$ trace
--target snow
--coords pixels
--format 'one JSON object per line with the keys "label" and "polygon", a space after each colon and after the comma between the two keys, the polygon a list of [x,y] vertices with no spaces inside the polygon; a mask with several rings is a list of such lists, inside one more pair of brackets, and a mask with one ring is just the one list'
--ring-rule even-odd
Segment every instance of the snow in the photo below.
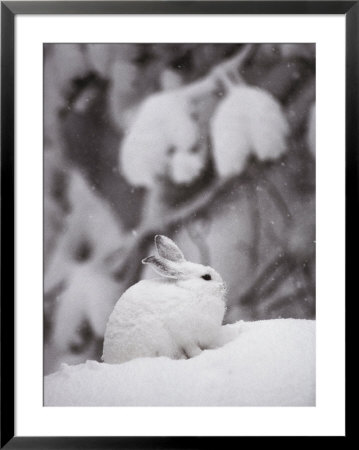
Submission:
{"label": "snow", "polygon": [[[114,280],[110,272],[104,263],[104,259],[114,249],[114,245],[121,245],[123,241],[123,234],[110,207],[93,191],[87,182],[79,172],[72,169],[69,184],[69,202],[71,206],[71,211],[65,219],[66,225],[46,270],[44,286],[46,293],[63,286],[56,299],[56,319],[53,325],[53,342],[57,349],[63,352],[67,351],[71,345],[81,341],[81,328],[86,323],[97,338],[104,336],[107,320],[122,290],[120,284]],[[81,258],[81,247],[85,249],[85,257]]]}
{"label": "snow", "polygon": [[253,322],[240,322],[222,327],[225,334],[233,339],[220,348],[203,351],[199,356],[186,360],[173,360],[165,357],[151,358],[140,358],[121,364],[108,364],[91,361],[75,366],[63,365],[60,371],[45,377],[45,406],[315,406],[315,321],[288,319],[273,320]]}
{"label": "snow", "polygon": [[123,244],[123,231],[121,230],[117,220],[109,205],[96,193],[91,188],[91,187],[84,177],[76,170],[71,170],[69,175],[68,200],[71,207],[71,211],[65,218],[66,224],[53,257],[46,269],[45,278],[45,291],[51,290],[63,279],[72,273],[74,266],[82,266],[84,262],[77,260],[76,253],[83,244],[89,245],[89,260],[102,261],[111,252],[117,247]]}
{"label": "snow", "polygon": [[133,123],[123,141],[120,150],[120,170],[129,183],[135,186],[152,187],[157,181],[158,177],[168,176],[175,183],[188,183],[197,177],[205,165],[207,155],[204,151],[193,154],[192,150],[199,139],[199,128],[192,116],[191,105],[188,99],[178,90],[153,94],[144,100]]}
{"label": "snow", "polygon": [[232,89],[219,105],[213,116],[211,130],[214,160],[217,172],[222,178],[240,174],[245,170],[247,161],[250,155],[254,154],[260,161],[274,160],[283,155],[286,150],[286,140],[289,130],[286,118],[278,101],[267,91],[256,87],[240,86]]}
{"label": "snow", "polygon": [[101,266],[95,262],[91,262],[81,265],[73,266],[71,272],[66,281],[66,287],[57,298],[57,313],[53,331],[53,340],[59,350],[66,351],[73,344],[80,343],[82,339],[80,335],[82,326],[87,324],[96,337],[100,339],[104,334],[108,318],[113,308],[113,306],[121,291],[119,286]]}

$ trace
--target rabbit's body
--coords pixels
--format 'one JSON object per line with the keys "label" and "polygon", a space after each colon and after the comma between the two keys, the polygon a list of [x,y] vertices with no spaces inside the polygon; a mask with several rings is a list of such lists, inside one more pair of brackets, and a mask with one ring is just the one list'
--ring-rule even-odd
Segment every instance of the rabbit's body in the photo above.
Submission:
{"label": "rabbit's body", "polygon": [[141,281],[128,289],[117,303],[108,323],[105,338],[105,343],[103,357],[105,362],[118,363],[139,357],[145,357],[166,356],[172,358],[178,358],[195,356],[202,349],[214,345],[220,328],[225,310],[225,304],[223,300],[215,297],[197,295],[190,290],[176,286],[176,280],[168,280],[156,279]]}
{"label": "rabbit's body", "polygon": [[[192,357],[198,355],[204,348],[212,348],[216,346],[220,335],[222,322],[226,307],[224,298],[225,290],[223,281],[214,269],[182,260],[178,261],[170,260],[160,257],[150,257],[143,261],[152,264],[159,264],[156,270],[164,275],[163,270],[167,270],[167,278],[140,281],[126,290],[117,303],[108,321],[104,340],[103,359],[105,363],[121,363],[139,357],[148,357],[165,356],[176,359]],[[167,257],[173,257],[167,253]],[[163,269],[162,264],[167,268]]]}

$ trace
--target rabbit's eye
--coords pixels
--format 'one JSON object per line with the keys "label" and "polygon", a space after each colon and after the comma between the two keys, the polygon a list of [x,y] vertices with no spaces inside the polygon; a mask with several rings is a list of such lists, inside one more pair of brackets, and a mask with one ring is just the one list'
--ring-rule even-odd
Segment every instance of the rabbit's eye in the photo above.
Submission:
{"label": "rabbit's eye", "polygon": [[212,280],[211,275],[207,274],[204,275],[200,278],[203,278],[205,280],[211,280],[211,278]]}
{"label": "rabbit's eye", "polygon": [[193,146],[192,146],[190,150],[190,153],[197,154],[195,153],[199,153],[200,149],[200,146],[201,145],[197,144]]}

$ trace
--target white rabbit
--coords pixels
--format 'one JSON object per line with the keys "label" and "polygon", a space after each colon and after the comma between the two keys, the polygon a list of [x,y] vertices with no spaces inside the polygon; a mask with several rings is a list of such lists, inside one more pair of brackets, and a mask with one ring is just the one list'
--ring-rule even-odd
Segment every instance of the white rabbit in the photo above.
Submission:
{"label": "white rabbit", "polygon": [[164,236],[155,235],[155,243],[158,255],[145,258],[142,262],[151,265],[163,278],[140,281],[125,291],[118,301],[108,321],[104,340],[103,361],[107,363],[121,363],[135,358],[163,356],[175,359],[190,358],[199,354],[203,349],[214,348],[219,345],[222,328],[222,322],[225,311],[225,285],[221,277],[213,268],[186,261],[181,251],[172,240]]}

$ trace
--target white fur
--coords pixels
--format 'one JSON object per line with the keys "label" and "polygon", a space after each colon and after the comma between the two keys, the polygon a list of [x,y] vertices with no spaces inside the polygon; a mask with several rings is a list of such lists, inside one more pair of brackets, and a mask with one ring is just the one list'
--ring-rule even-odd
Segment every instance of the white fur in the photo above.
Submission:
{"label": "white fur", "polygon": [[[225,287],[222,279],[218,273],[212,268],[189,262],[179,256],[177,261],[173,260],[173,253],[169,253],[172,259],[166,260],[163,249],[156,243],[160,256],[145,258],[144,263],[152,264],[153,257],[159,261],[160,268],[156,267],[157,271],[163,275],[172,277],[147,280],[143,280],[132,286],[123,294],[117,303],[109,319],[104,337],[103,360],[107,363],[121,363],[135,358],[163,356],[175,359],[188,358],[198,355],[203,349],[216,347],[220,343],[222,322],[225,311]],[[212,279],[208,281],[200,277],[206,274],[210,274]],[[165,239],[176,245],[166,237],[155,237],[162,238],[162,243],[168,244]],[[166,275],[166,270],[170,271],[170,275]]]}
{"label": "white fur", "polygon": [[286,139],[289,129],[287,121],[279,103],[269,92],[259,88],[247,86],[233,87],[226,97],[219,105],[211,121],[211,133],[215,166],[218,174],[223,177],[228,177],[242,173],[246,166],[247,160],[250,154],[254,154],[259,160],[274,160],[283,154],[286,149]]}

